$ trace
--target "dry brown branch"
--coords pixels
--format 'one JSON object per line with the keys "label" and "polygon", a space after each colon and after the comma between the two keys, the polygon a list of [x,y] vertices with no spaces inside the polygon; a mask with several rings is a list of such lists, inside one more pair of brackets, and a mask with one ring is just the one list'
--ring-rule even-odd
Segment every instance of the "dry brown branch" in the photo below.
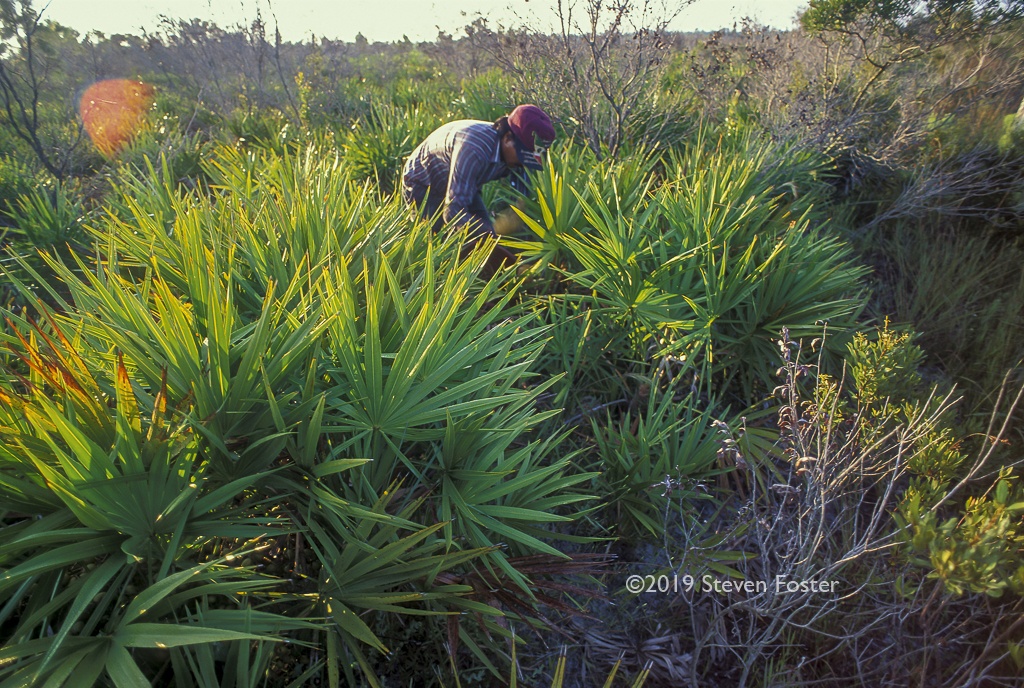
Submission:
{"label": "dry brown branch", "polygon": [[654,91],[651,86],[671,46],[666,39],[667,26],[692,0],[657,2],[653,0],[616,0],[610,3],[599,0],[556,0],[557,25],[554,33],[546,33],[528,20],[520,19],[519,27],[491,29],[483,19],[473,23],[471,35],[488,51],[499,66],[514,77],[520,98],[546,106],[561,117],[564,126],[579,133],[598,156],[615,155],[624,141],[627,129]]}

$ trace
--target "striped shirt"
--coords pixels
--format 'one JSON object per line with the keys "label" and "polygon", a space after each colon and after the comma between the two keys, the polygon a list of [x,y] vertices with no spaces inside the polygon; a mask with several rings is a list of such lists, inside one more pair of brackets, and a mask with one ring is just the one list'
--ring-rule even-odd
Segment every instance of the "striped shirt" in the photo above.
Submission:
{"label": "striped shirt", "polygon": [[476,120],[459,120],[444,125],[433,132],[415,149],[406,162],[403,175],[404,194],[407,202],[423,203],[426,198],[424,211],[431,213],[443,206],[443,219],[461,224],[470,223],[487,233],[493,235],[493,227],[481,194],[483,184],[507,176],[510,171],[499,155],[500,139],[498,133],[490,123]]}

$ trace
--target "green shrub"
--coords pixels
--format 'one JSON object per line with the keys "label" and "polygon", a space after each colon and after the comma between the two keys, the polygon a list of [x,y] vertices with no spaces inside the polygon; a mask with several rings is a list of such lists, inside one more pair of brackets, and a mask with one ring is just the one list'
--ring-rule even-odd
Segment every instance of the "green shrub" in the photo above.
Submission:
{"label": "green shrub", "polygon": [[593,335],[617,361],[642,363],[665,355],[707,358],[712,374],[728,388],[737,383],[747,399],[754,388],[771,385],[771,366],[758,364],[772,359],[776,334],[786,327],[797,337],[815,336],[824,320],[832,334],[828,345],[837,361],[866,302],[861,280],[867,270],[854,264],[851,250],[827,231],[806,197],[792,199],[769,184],[781,174],[771,161],[772,148],[747,141],[751,148],[742,156],[697,141],[687,157],[681,158],[669,180],[656,189],[651,160],[643,158],[579,171],[582,154],[567,150],[537,182],[537,205],[530,205],[522,215],[537,241],[517,243],[538,266],[560,265],[567,299],[580,301],[595,312]]}
{"label": "green shrub", "polygon": [[244,148],[254,148],[270,150],[281,153],[298,143],[301,133],[288,119],[278,112],[270,110],[237,109],[227,119],[224,124],[226,131],[234,145]]}
{"label": "green shrub", "polygon": [[159,168],[166,167],[166,171],[174,182],[192,185],[204,180],[203,163],[206,157],[210,154],[212,146],[204,140],[201,134],[181,134],[174,130],[164,131],[163,127],[174,126],[169,123],[156,130],[148,129],[133,138],[130,144],[120,151],[117,157],[118,164],[130,169],[137,175],[145,174],[147,170],[147,160],[154,165],[162,159],[166,159],[166,165],[160,163]]}
{"label": "green shrub", "polygon": [[693,514],[667,514],[669,509],[695,510],[702,499],[711,499],[704,484],[712,477],[725,470],[721,461],[722,447],[729,434],[723,436],[722,423],[707,409],[697,408],[697,401],[686,385],[669,383],[662,388],[661,380],[655,379],[646,389],[646,402],[637,398],[639,408],[614,416],[608,411],[603,424],[592,418],[592,428],[601,470],[595,492],[602,495],[612,513],[605,520],[616,525],[616,535],[628,539],[640,537],[661,538],[671,523]]}
{"label": "green shrub", "polygon": [[1024,511],[1024,493],[1010,468],[1000,470],[999,476],[982,495],[968,497],[962,508],[952,512],[944,521],[936,509],[932,508],[944,492],[941,487],[936,494],[936,482],[915,481],[908,490],[901,505],[899,517],[908,527],[907,538],[916,563],[930,570],[928,577],[940,580],[949,594],[981,593],[997,598],[1008,592],[1024,596],[1024,528],[1021,524],[1021,515]]}
{"label": "green shrub", "polygon": [[[21,513],[5,516],[0,563],[5,648],[0,676],[17,682],[62,681],[71,673],[150,681],[163,671],[181,681],[212,682],[225,651],[240,684],[253,685],[269,676],[337,677],[374,683],[375,653],[387,651],[386,630],[395,614],[437,615],[473,611],[489,633],[506,633],[496,617],[530,619],[539,593],[531,556],[547,556],[544,572],[574,562],[551,543],[583,497],[577,487],[594,477],[575,468],[572,455],[559,452],[560,435],[533,437],[531,431],[556,414],[534,404],[555,381],[538,379],[532,372],[545,332],[527,312],[514,313],[509,276],[482,282],[485,251],[460,256],[463,237],[438,238],[394,199],[385,206],[315,150],[303,157],[234,151],[210,167],[223,185],[219,194],[198,196],[153,178],[143,187],[167,212],[146,212],[135,186],[121,187],[120,209],[90,229],[103,259],[91,270],[73,269],[51,255],[42,258],[64,286],[50,291],[60,315],[39,311],[41,325],[13,313],[5,339],[21,357],[0,383],[0,430],[8,437],[0,454],[0,499]],[[309,663],[280,649],[283,640],[318,649],[320,659]],[[445,625],[433,622],[423,632],[441,636]],[[478,647],[474,662],[495,670]],[[166,651],[146,654],[160,636]],[[497,610],[494,591],[513,606]],[[458,633],[470,647],[473,636],[463,627]],[[118,499],[128,484],[137,497]],[[58,629],[41,643],[46,626]]]}
{"label": "green shrub", "polygon": [[[189,657],[208,655],[216,642],[260,675],[269,661],[268,643],[278,642],[281,631],[316,628],[316,624],[251,607],[252,596],[283,590],[281,581],[257,574],[251,563],[253,540],[284,535],[284,523],[266,513],[276,499],[245,499],[267,474],[255,472],[227,485],[212,476],[197,441],[200,433],[179,415],[188,402],[172,398],[166,386],[137,390],[120,355],[114,364],[84,344],[74,345],[58,327],[34,333],[45,346],[20,338],[32,385],[19,391],[7,387],[0,404],[4,441],[0,456],[0,485],[5,505],[25,511],[21,514],[4,513],[1,590],[4,597],[4,663],[0,672],[10,682],[92,686],[104,673],[116,683],[148,681],[156,665],[169,662],[188,675]],[[195,665],[196,673],[213,679],[212,662],[207,670]],[[255,640],[256,660],[248,655]]]}
{"label": "green shrub", "polygon": [[891,398],[895,400],[910,399],[916,396],[914,386],[920,383],[918,368],[923,358],[923,351],[913,343],[912,334],[890,330],[887,318],[884,327],[877,331],[876,339],[869,339],[865,333],[857,333],[848,346],[848,361],[857,392],[858,402],[866,406]]}
{"label": "green shrub", "polygon": [[19,199],[29,195],[38,184],[32,171],[26,166],[14,158],[4,155],[0,160],[0,217],[9,218],[17,208]]}
{"label": "green shrub", "polygon": [[1022,118],[1018,114],[1004,116],[1002,123],[1002,131],[998,140],[998,146],[1001,152],[1019,155],[1024,154],[1024,126]]}
{"label": "green shrub", "polygon": [[464,79],[461,85],[461,95],[451,104],[461,117],[471,119],[475,119],[492,122],[509,113],[518,103],[514,102],[513,86],[507,75],[499,70],[491,70],[472,79]]}
{"label": "green shrub", "polygon": [[38,187],[18,199],[11,215],[13,226],[10,232],[32,246],[38,248],[62,247],[69,242],[80,243],[84,240],[83,223],[88,219],[83,201],[74,190],[63,184],[57,183],[53,188]]}
{"label": "green shrub", "polygon": [[417,145],[441,122],[420,107],[401,108],[393,105],[379,105],[373,104],[367,117],[356,122],[347,134],[344,144],[346,164],[350,167],[355,179],[374,181],[384,195],[394,193],[405,160]]}

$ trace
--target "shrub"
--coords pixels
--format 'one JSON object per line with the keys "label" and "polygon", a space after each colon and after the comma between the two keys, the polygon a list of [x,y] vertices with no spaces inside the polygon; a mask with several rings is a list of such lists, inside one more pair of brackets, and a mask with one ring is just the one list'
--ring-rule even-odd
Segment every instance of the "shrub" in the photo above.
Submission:
{"label": "shrub", "polygon": [[708,480],[724,470],[721,462],[723,441],[729,437],[727,425],[723,435],[724,423],[713,416],[711,410],[696,408],[697,400],[686,385],[655,379],[646,388],[646,401],[637,398],[625,413],[613,418],[609,410],[602,425],[592,418],[592,430],[601,469],[596,491],[604,497],[611,512],[604,520],[616,524],[616,535],[629,540],[639,536],[657,539],[664,536],[668,521],[675,522],[681,517],[692,517],[692,513],[679,515],[669,519],[666,513],[669,508],[696,509],[701,499],[710,499],[705,486]]}
{"label": "shrub", "polygon": [[203,168],[204,159],[210,154],[212,147],[199,133],[184,134],[171,130],[162,130],[167,124],[155,131],[147,130],[134,137],[130,143],[119,152],[117,159],[118,164],[133,171],[137,175],[144,175],[147,171],[147,162],[162,168],[164,164],[156,165],[162,158],[166,158],[166,170],[174,182],[192,186],[205,179]]}
{"label": "shrub", "polygon": [[[1016,482],[1012,469],[1006,468],[998,471],[998,477],[984,494],[968,497],[962,508],[943,521],[936,507],[948,482],[933,479],[925,481],[916,480],[908,490],[900,507],[899,518],[909,528],[906,537],[915,562],[929,570],[928,577],[940,580],[949,594],[960,596],[970,593],[981,593],[998,598],[1007,593],[1024,595],[1024,529],[1020,527],[1021,515],[1024,510],[1024,492]],[[932,469],[936,461],[916,468],[921,472]]]}
{"label": "shrub", "polygon": [[16,207],[11,213],[11,220],[14,226],[11,232],[33,247],[40,248],[61,247],[70,242],[77,244],[84,240],[83,224],[86,220],[87,214],[82,200],[74,190],[63,184],[58,183],[52,188],[38,187],[17,200]]}
{"label": "shrub", "polygon": [[[249,685],[270,675],[375,682],[376,653],[388,651],[385,631],[396,613],[431,617],[473,611],[488,633],[506,634],[499,617],[531,621],[538,600],[556,604],[558,582],[545,582],[552,571],[586,572],[589,568],[550,544],[583,496],[576,487],[594,477],[575,468],[572,455],[558,452],[560,435],[534,438],[529,432],[556,413],[537,411],[534,403],[554,381],[537,379],[531,370],[544,342],[533,317],[508,306],[515,293],[507,277],[479,281],[487,253],[459,254],[464,237],[437,238],[394,200],[382,206],[321,155],[287,157],[234,152],[213,168],[225,183],[220,194],[198,196],[159,182],[150,186],[169,212],[148,214],[129,197],[118,201],[122,209],[91,228],[101,259],[89,270],[73,269],[51,255],[42,258],[65,287],[50,291],[60,314],[37,309],[37,323],[12,312],[5,338],[19,355],[0,383],[0,499],[22,511],[5,515],[0,565],[5,650],[0,675],[12,681],[58,683],[74,671],[93,679],[152,681],[161,673],[181,682],[236,679]],[[423,632],[462,638],[478,664],[498,672],[466,627],[430,623]],[[284,651],[282,640],[318,649],[316,660]]]}
{"label": "shrub", "polygon": [[270,150],[281,153],[297,142],[300,132],[282,115],[275,111],[251,109],[247,110],[237,109],[227,118],[224,125],[234,144],[243,148],[254,148]]}
{"label": "shrub", "polygon": [[920,383],[920,377],[917,370],[922,361],[924,351],[912,343],[911,333],[900,333],[889,329],[889,324],[887,319],[882,329],[878,330],[876,339],[870,341],[865,333],[857,333],[848,346],[848,360],[859,403],[868,406],[887,399],[899,400],[912,398],[916,395],[913,386]]}
{"label": "shrub", "polygon": [[366,118],[356,122],[347,134],[344,144],[346,164],[350,167],[355,178],[374,181],[384,195],[394,193],[405,160],[413,150],[440,122],[420,107],[400,108],[396,106],[374,104]]}
{"label": "shrub", "polygon": [[[867,271],[853,262],[851,250],[830,234],[800,192],[792,200],[770,183],[779,173],[770,160],[771,148],[748,141],[751,149],[742,157],[697,141],[687,158],[680,159],[671,177],[655,191],[650,161],[642,160],[599,167],[591,177],[580,174],[574,158],[566,158],[563,177],[557,161],[536,186],[538,203],[521,214],[538,241],[520,243],[525,256],[537,259],[537,265],[561,264],[567,299],[580,301],[596,315],[592,334],[615,360],[641,363],[667,355],[706,358],[711,364],[705,383],[716,377],[725,389],[737,383],[747,399],[755,387],[766,388],[772,375],[769,366],[756,363],[771,360],[774,334],[786,326],[797,336],[812,336],[825,320],[834,336],[828,345],[836,360],[856,327],[856,318],[866,304],[861,279]],[[569,174],[585,187],[569,186]]]}
{"label": "shrub", "polygon": [[[945,684],[973,685],[966,667],[986,671],[1002,685],[1012,684],[1013,668],[1003,663],[1007,646],[990,647],[991,628],[1009,628],[1020,619],[1019,599],[991,605],[971,590],[997,595],[1018,585],[1021,553],[1015,492],[1004,470],[983,497],[969,499],[962,513],[951,500],[975,478],[983,489],[990,477],[982,475],[999,441],[986,440],[971,470],[953,482],[934,483],[913,474],[953,459],[966,438],[950,434],[954,397],[926,393],[916,404],[898,405],[873,394],[879,389],[894,389],[907,384],[908,371],[890,365],[892,356],[876,356],[879,348],[908,355],[913,349],[906,338],[882,332],[852,342],[867,388],[853,389],[853,376],[821,377],[821,355],[805,358],[807,349],[783,336],[780,342],[783,382],[776,390],[778,421],[774,441],[742,449],[736,463],[749,489],[715,515],[709,527],[724,535],[717,546],[743,548],[730,573],[703,566],[686,550],[674,553],[669,540],[661,556],[678,563],[669,571],[698,582],[679,602],[689,608],[680,635],[690,680],[713,674],[736,685],[758,685],[762,673],[784,685],[812,680],[836,685],[849,682],[900,685],[924,672]],[[701,581],[706,570],[714,581],[727,575],[755,584],[744,595],[709,594]],[[962,651],[955,659],[931,655],[935,642],[956,642]],[[871,665],[865,665],[858,649],[870,644],[878,648]],[[914,632],[918,615],[927,619],[927,635]],[[894,545],[903,541],[912,557],[894,555]],[[671,605],[652,625],[678,613]],[[830,582],[815,592],[811,582]],[[942,587],[965,597],[944,596]],[[941,585],[928,585],[928,578],[940,578]],[[1003,438],[1006,425],[992,433]],[[952,517],[943,521],[943,504]]]}
{"label": "shrub", "polygon": [[[999,384],[1006,370],[1018,366],[1024,355],[1018,334],[1024,309],[1024,287],[1018,267],[1022,258],[1020,249],[997,238],[950,232],[938,235],[924,227],[900,224],[887,231],[872,234],[878,256],[884,256],[883,270],[890,276],[876,292],[875,312],[888,312],[897,322],[914,322],[919,332],[916,342],[926,354],[929,365],[952,380],[960,382],[967,393],[965,412],[974,413],[992,401],[983,402]],[[971,424],[983,422],[983,417]]]}
{"label": "shrub", "polygon": [[509,113],[517,104],[514,97],[513,87],[507,75],[499,70],[492,70],[470,79],[464,79],[461,86],[461,96],[451,104],[462,117],[492,122]]}
{"label": "shrub", "polygon": [[15,159],[4,155],[0,160],[0,217],[9,218],[16,209],[20,198],[27,196],[31,193],[37,184],[35,177],[30,169]]}

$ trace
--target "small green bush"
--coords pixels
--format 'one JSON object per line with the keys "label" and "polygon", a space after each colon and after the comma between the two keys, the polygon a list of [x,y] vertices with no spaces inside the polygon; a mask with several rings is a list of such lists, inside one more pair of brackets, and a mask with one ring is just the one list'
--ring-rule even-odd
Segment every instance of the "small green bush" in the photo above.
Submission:
{"label": "small green bush", "polygon": [[721,460],[722,447],[729,434],[710,411],[696,408],[696,400],[687,387],[680,384],[659,385],[660,380],[652,380],[654,384],[645,386],[647,399],[623,414],[606,413],[603,424],[592,418],[592,430],[601,473],[596,482],[596,493],[603,495],[611,512],[604,520],[616,524],[615,534],[627,540],[662,537],[669,524],[691,514],[676,514],[680,504],[686,509],[696,509],[700,500],[711,499],[704,486],[712,477],[726,470]]}
{"label": "small green bush", "polygon": [[[147,173],[147,159],[157,168],[166,167],[166,171],[174,182],[192,186],[206,179],[202,164],[213,148],[200,133],[186,134],[180,133],[175,127],[176,123],[166,118],[156,127],[150,127],[132,139],[129,145],[122,149],[117,156],[117,164],[127,168],[137,175]],[[167,165],[156,163],[163,158]]]}
{"label": "small green bush", "polygon": [[64,184],[57,183],[53,188],[38,187],[18,199],[15,208],[11,213],[12,228],[11,233],[36,248],[62,247],[69,242],[81,243],[84,237],[83,224],[88,217],[84,202],[73,189]]}
{"label": "small green bush", "polygon": [[226,120],[223,125],[233,144],[242,148],[251,148],[264,149],[282,153],[297,144],[302,134],[286,117],[276,111],[251,109],[247,110],[238,108]]}
{"label": "small green bush", "polygon": [[918,370],[924,355],[920,347],[916,346],[910,333],[891,330],[887,319],[882,329],[878,329],[876,338],[870,340],[865,333],[857,333],[848,346],[848,360],[860,403],[866,407],[891,397],[895,400],[915,398],[916,394],[914,387],[921,381]]}
{"label": "small green bush", "polygon": [[373,181],[384,195],[395,192],[405,160],[414,149],[441,121],[434,118],[421,107],[400,108],[393,105],[381,105],[373,104],[366,118],[355,122],[347,133],[344,143],[345,161],[350,168],[355,179]]}
{"label": "small green bush", "polygon": [[1024,528],[1021,516],[1024,511],[1024,492],[1010,468],[1006,468],[983,494],[969,497],[960,509],[949,509],[946,519],[934,506],[944,494],[948,482],[916,480],[909,488],[900,507],[899,517],[908,527],[907,537],[915,562],[930,570],[928,577],[940,580],[948,594],[960,596],[970,593],[981,593],[995,598],[1008,593],[1024,596]]}
{"label": "small green bush", "polygon": [[37,180],[31,170],[25,165],[14,158],[4,155],[0,160],[0,217],[9,218],[17,208],[19,199],[29,195],[38,184]]}
{"label": "small green bush", "polygon": [[1003,126],[1001,134],[998,140],[998,144],[1000,151],[1017,155],[1024,155],[1024,118],[1017,114],[1012,115],[1006,115],[1003,120]]}

